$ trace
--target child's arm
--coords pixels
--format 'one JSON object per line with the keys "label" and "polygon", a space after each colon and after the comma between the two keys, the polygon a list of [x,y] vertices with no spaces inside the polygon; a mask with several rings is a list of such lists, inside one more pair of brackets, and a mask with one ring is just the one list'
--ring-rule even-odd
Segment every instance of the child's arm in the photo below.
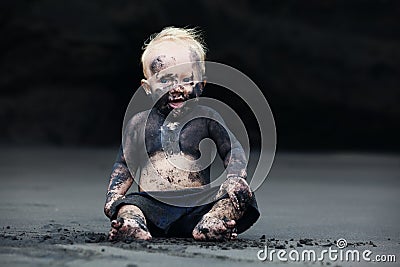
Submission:
{"label": "child's arm", "polygon": [[228,179],[222,184],[218,196],[227,192],[236,209],[240,210],[245,208],[252,195],[251,189],[245,180],[247,176],[247,162],[245,153],[240,143],[239,142],[223,123],[223,121],[219,114],[215,114],[217,120],[209,120],[209,130],[210,136],[216,144],[219,155],[223,159],[226,170]]}
{"label": "child's arm", "polygon": [[107,191],[106,200],[104,208],[104,212],[107,217],[111,218],[111,207],[114,202],[119,199],[125,196],[126,193],[132,184],[133,183],[133,179],[132,175],[129,170],[126,163],[123,151],[122,146],[121,146],[116,160],[113,166],[112,172],[110,176],[110,182]]}

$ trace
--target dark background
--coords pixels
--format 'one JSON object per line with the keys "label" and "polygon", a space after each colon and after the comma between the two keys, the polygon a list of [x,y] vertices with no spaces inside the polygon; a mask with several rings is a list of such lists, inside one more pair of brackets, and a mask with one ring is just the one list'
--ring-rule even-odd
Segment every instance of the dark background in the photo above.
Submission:
{"label": "dark background", "polygon": [[[124,113],[132,95],[139,85],[142,74],[140,63],[141,47],[149,35],[167,26],[198,26],[203,30],[209,50],[207,59],[231,65],[248,75],[263,91],[275,116],[278,138],[278,149],[310,151],[321,150],[345,150],[399,152],[400,148],[400,100],[400,1],[290,1],[286,0],[264,1],[230,1],[226,0],[188,1],[117,1],[45,0],[29,1],[16,0],[0,2],[0,143],[11,145],[104,146],[119,145]],[[238,108],[234,101],[223,92],[209,89],[205,94],[223,100]],[[248,110],[242,110],[243,117],[249,117]],[[248,125],[255,130],[254,122]]]}

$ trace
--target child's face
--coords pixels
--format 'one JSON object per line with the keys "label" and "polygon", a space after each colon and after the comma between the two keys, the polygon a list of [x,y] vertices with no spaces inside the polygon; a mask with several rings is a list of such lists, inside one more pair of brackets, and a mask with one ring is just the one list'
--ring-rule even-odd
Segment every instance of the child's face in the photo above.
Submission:
{"label": "child's face", "polygon": [[149,62],[144,62],[147,74],[149,75],[148,80],[141,80],[147,93],[152,93],[154,99],[160,101],[160,105],[169,109],[173,109],[180,108],[184,105],[186,100],[197,97],[201,94],[202,84],[198,84],[201,80],[201,73],[200,68],[196,59],[196,53],[192,51],[186,46],[172,42],[166,41],[155,47],[149,54]]}

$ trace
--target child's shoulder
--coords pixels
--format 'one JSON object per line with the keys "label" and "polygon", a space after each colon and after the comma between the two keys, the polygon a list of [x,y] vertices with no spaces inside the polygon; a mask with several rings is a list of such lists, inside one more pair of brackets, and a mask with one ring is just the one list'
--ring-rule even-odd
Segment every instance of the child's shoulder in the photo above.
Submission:
{"label": "child's shoulder", "polygon": [[198,105],[198,110],[201,114],[211,116],[209,117],[213,118],[217,116],[218,117],[220,116],[218,112],[214,109],[211,107],[202,105]]}
{"label": "child's shoulder", "polygon": [[209,119],[219,121],[223,121],[223,120],[220,114],[216,110],[211,107],[202,105],[198,105],[199,110],[200,114]]}
{"label": "child's shoulder", "polygon": [[138,129],[143,128],[149,115],[150,111],[148,110],[144,111],[142,111],[132,116],[126,123],[125,127],[130,128],[128,129],[134,130]]}

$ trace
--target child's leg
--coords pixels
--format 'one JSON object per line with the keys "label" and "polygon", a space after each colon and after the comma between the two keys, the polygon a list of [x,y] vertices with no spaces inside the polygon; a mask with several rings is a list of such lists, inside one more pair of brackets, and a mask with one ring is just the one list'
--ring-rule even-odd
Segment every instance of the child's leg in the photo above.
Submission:
{"label": "child's leg", "polygon": [[199,223],[197,224],[192,233],[193,237],[197,240],[224,240],[235,239],[237,236],[235,229],[236,225],[236,221],[243,216],[244,210],[239,211],[235,209],[232,202],[229,198],[224,198],[215,203],[211,210],[203,216]]}
{"label": "child's leg", "polygon": [[109,233],[109,240],[113,241],[116,240],[123,240],[129,238],[139,239],[144,240],[148,240],[152,238],[152,237],[146,225],[146,221],[145,217],[143,213],[137,206],[133,205],[124,205],[119,209],[118,213],[117,218],[111,222],[111,229]]}

